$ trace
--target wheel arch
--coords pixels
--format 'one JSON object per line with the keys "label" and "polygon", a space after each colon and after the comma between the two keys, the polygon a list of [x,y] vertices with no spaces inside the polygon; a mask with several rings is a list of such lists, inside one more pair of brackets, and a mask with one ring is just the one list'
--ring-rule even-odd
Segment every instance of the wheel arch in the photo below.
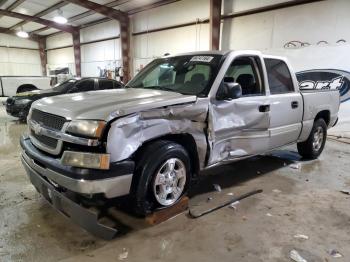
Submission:
{"label": "wheel arch", "polygon": [[161,141],[161,140],[174,142],[183,146],[188,153],[189,154],[193,178],[197,178],[200,168],[200,163],[198,155],[197,146],[195,140],[191,134],[186,133],[182,133],[180,134],[169,134],[154,138],[145,142],[137,149],[133,155],[135,159],[139,158],[142,153],[143,149],[148,145],[157,141]]}
{"label": "wheel arch", "polygon": [[38,89],[35,85],[31,84],[23,84],[21,85],[17,88],[16,93],[19,93],[27,91],[36,90]]}
{"label": "wheel arch", "polygon": [[329,125],[330,121],[330,111],[328,110],[323,110],[319,112],[318,112],[316,116],[315,117],[314,121],[317,121],[319,119],[323,119],[326,123],[327,127]]}

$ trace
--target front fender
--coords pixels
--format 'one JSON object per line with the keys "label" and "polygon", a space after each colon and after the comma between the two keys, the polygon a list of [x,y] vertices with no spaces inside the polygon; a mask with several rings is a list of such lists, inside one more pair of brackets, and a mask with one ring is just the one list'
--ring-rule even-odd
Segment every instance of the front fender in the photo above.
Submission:
{"label": "front fender", "polygon": [[200,107],[195,104],[190,105],[185,105],[168,108],[156,109],[138,113],[123,117],[111,123],[107,138],[107,151],[111,156],[111,162],[116,162],[124,160],[131,157],[143,143],[165,135],[182,134],[186,133],[192,135],[196,143],[198,153],[201,167],[205,160],[207,145],[205,130],[207,126],[206,119],[207,109]]}

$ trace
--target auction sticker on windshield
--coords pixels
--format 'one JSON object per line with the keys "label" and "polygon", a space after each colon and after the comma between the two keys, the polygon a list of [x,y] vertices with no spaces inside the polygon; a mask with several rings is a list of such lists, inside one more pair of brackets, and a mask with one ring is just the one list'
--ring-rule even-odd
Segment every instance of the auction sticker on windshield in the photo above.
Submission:
{"label": "auction sticker on windshield", "polygon": [[210,56],[193,56],[190,61],[193,62],[205,62],[210,63],[211,61],[214,57]]}

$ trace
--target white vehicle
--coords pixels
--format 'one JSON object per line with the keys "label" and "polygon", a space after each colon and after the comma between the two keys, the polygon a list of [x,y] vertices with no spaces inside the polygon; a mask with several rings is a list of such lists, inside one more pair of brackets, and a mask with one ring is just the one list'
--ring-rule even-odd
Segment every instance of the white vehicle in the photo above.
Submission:
{"label": "white vehicle", "polygon": [[218,52],[212,51],[183,54],[156,59],[139,72],[123,89],[70,94],[42,99],[33,103],[28,118],[29,136],[21,139],[23,164],[32,183],[51,204],[79,224],[95,233],[105,232],[106,228],[100,225],[96,219],[77,202],[66,197],[71,193],[92,203],[100,201],[111,202],[121,196],[129,196],[128,204],[136,213],[145,215],[159,208],[169,207],[177,202],[203,170],[216,165],[239,160],[268,152],[296,142],[301,156],[307,159],[315,159],[320,155],[325,145],[328,129],[336,124],[340,100],[338,90],[300,92],[296,77],[286,58],[262,55],[259,51],[240,51]]}
{"label": "white vehicle", "polygon": [[39,90],[43,90],[51,88],[51,87],[50,83],[51,79],[50,77],[32,76],[0,76],[0,96],[13,96],[19,93],[36,90],[39,89]]}

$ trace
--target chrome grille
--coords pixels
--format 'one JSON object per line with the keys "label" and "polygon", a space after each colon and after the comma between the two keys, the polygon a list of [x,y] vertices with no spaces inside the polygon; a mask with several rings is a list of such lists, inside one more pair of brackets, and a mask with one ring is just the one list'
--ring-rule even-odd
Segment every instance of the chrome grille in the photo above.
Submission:
{"label": "chrome grille", "polygon": [[42,126],[53,129],[57,130],[61,130],[66,120],[64,117],[59,116],[48,113],[34,109],[33,110],[31,115],[31,119],[35,121],[41,125]]}
{"label": "chrome grille", "polygon": [[64,124],[66,123],[66,119],[63,117],[48,113],[35,109],[33,109],[30,116],[29,124],[30,128],[30,137],[34,145],[40,149],[46,152],[54,155],[58,155],[62,148],[62,141],[45,135],[43,135],[36,131],[34,125],[33,127],[30,123],[35,123],[39,126],[48,129],[48,130],[61,131],[64,129]]}
{"label": "chrome grille", "polygon": [[58,142],[59,141],[53,138],[41,135],[39,135],[35,134],[32,130],[31,132],[31,135],[37,140],[41,143],[48,147],[52,149],[55,149],[57,146]]}

